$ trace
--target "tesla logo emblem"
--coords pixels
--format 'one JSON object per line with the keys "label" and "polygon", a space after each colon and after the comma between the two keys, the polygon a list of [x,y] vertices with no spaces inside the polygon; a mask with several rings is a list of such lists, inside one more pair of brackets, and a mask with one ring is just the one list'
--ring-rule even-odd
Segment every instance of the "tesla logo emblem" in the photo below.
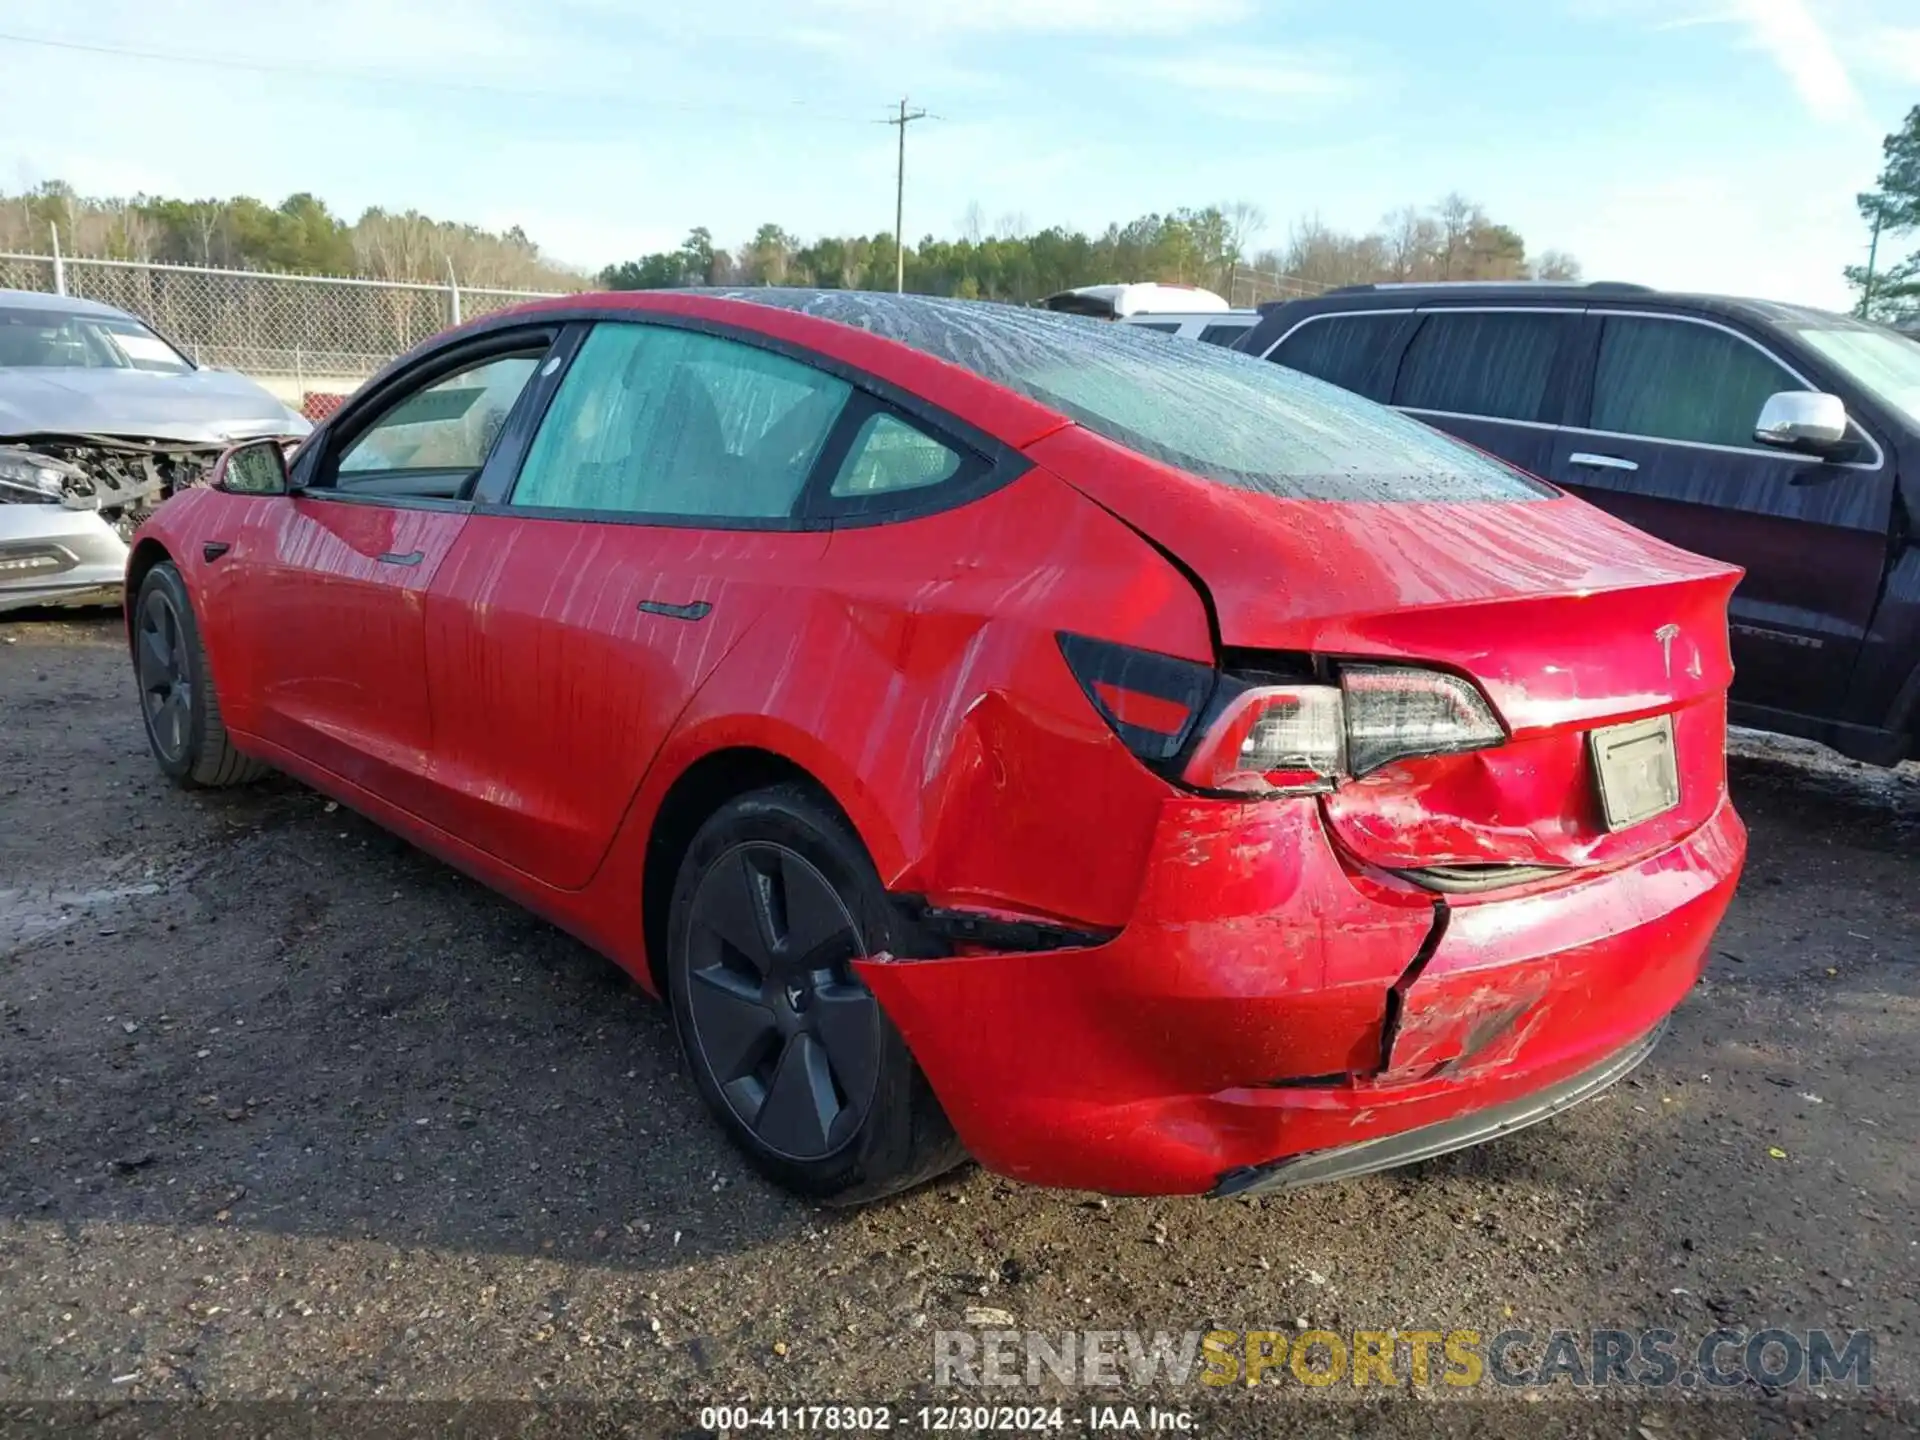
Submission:
{"label": "tesla logo emblem", "polygon": [[1662,647],[1664,668],[1668,679],[1672,678],[1672,642],[1680,635],[1680,626],[1670,623],[1660,626],[1654,633],[1654,637]]}

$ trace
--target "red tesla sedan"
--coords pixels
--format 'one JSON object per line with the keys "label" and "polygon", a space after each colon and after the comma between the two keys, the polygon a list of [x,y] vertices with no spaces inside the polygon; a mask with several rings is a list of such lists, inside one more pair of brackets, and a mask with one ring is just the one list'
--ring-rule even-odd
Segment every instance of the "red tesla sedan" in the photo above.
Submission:
{"label": "red tesla sedan", "polygon": [[126,608],[147,733],[160,768],[185,786],[236,784],[272,766],[302,779],[569,929],[668,999],[701,1094],[753,1162],[800,1193],[846,1201],[897,1191],[970,1155],[1010,1177],[1108,1192],[1242,1194],[1402,1164],[1533,1122],[1599,1090],[1639,1061],[1698,974],[1743,862],[1745,833],[1725,793],[1726,602],[1739,572],[1652,540],[1477,451],[1333,387],[1235,353],[1041,311],[905,296],[769,291],[571,297],[486,318],[432,341],[373,380],[287,461],[271,443],[230,451],[214,484],[171,498],[137,535]]}

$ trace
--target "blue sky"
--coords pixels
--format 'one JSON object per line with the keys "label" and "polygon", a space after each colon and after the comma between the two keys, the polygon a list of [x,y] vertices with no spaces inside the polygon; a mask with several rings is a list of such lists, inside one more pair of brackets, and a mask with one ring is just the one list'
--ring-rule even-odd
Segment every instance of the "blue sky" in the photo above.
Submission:
{"label": "blue sky", "polygon": [[9,187],[58,176],[92,193],[258,194],[313,190],[349,216],[371,203],[526,230],[554,256],[589,267],[674,244],[696,223],[734,244],[770,219],[803,236],[892,228],[894,131],[876,122],[903,93],[938,116],[909,132],[907,233],[957,234],[975,204],[991,232],[1009,222],[1097,227],[1149,211],[1246,198],[1268,215],[1267,244],[1307,215],[1348,230],[1373,227],[1387,210],[1459,189],[1523,232],[1531,248],[1571,250],[1593,276],[1844,305],[1839,269],[1866,250],[1852,198],[1878,172],[1880,140],[1920,98],[1920,5],[1912,0],[1359,0],[1337,5],[1261,0],[513,0],[9,0],[0,35],[234,62],[196,64],[0,40],[9,80],[0,177]]}

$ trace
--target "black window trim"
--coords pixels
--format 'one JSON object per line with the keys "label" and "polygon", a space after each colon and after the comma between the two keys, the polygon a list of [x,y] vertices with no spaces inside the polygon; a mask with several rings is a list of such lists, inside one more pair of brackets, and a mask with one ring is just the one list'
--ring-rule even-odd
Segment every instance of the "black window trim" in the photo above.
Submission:
{"label": "black window trim", "polygon": [[[473,512],[526,518],[733,531],[815,532],[901,522],[954,509],[990,494],[1033,468],[1030,461],[1016,449],[920,397],[814,349],[744,326],[671,312],[594,306],[567,307],[556,316],[578,327],[566,359],[529,413],[525,436],[496,489],[485,472]],[[637,324],[684,330],[748,345],[826,373],[848,385],[853,392],[820,448],[788,516],[758,517],[511,505],[511,497],[532,438],[587,334],[598,324]],[[884,408],[962,455],[962,470],[939,484],[854,500],[820,496],[829,489],[858,427],[847,428],[849,416],[859,410],[861,419],[874,408]],[[517,406],[501,441],[519,418]]]}
{"label": "black window trim", "polygon": [[[551,320],[529,323],[523,319],[409,358],[390,369],[321,430],[322,445],[304,449],[296,463],[292,492],[305,499],[403,509],[468,512],[475,508],[474,494],[478,492],[507,439],[530,404],[566,327]],[[345,490],[338,487],[337,464],[340,454],[407,397],[449,375],[489,359],[532,349],[543,338],[546,347],[532,382],[522,389],[466,496],[442,497]],[[315,484],[315,477],[331,474],[333,483]]]}
{"label": "black window trim", "polygon": [[[1754,337],[1722,321],[1668,310],[1590,307],[1587,313],[1603,324],[1609,318],[1659,320],[1692,324],[1720,330],[1748,344],[1794,379],[1806,390],[1817,391],[1822,388],[1810,380],[1801,370]],[[1633,441],[1646,444],[1671,445],[1712,452],[1762,457],[1776,460],[1797,458],[1794,451],[1757,445],[1739,446],[1676,439],[1569,424],[1560,427],[1569,433]],[[1873,461],[1830,461],[1834,468],[1872,472],[1880,471],[1885,465],[1885,449],[1849,406],[1849,421],[1872,449]],[[1580,418],[1591,420],[1593,398],[1590,386]],[[1593,383],[1597,385],[1598,347],[1604,343],[1604,333],[1596,335]],[[1810,460],[1816,457],[1799,455],[1800,460]]]}
{"label": "black window trim", "polygon": [[1318,321],[1347,318],[1363,318],[1377,316],[1390,316],[1405,317],[1418,313],[1418,307],[1371,307],[1355,309],[1328,310],[1304,316],[1273,341],[1258,357],[1264,360],[1272,360],[1277,349],[1296,332]]}

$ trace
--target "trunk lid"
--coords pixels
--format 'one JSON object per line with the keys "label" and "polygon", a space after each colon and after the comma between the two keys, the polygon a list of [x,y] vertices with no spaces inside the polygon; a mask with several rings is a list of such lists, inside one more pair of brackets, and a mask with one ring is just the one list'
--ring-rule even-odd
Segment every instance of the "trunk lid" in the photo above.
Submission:
{"label": "trunk lid", "polygon": [[[1026,452],[1144,533],[1191,571],[1210,597],[1222,646],[1236,652],[1275,652],[1414,664],[1461,673],[1476,682],[1511,735],[1506,745],[1464,754],[1401,761],[1340,785],[1322,804],[1336,837],[1358,858],[1456,891],[1511,880],[1512,866],[1581,867],[1624,862],[1670,843],[1711,817],[1724,793],[1725,693],[1731,677],[1724,615],[1739,569],[1665,545],[1570,497],[1455,503],[1284,499],[1205,481],[1151,461],[1078,427],[1036,441]],[[1596,775],[1594,730],[1663,714],[1671,717],[1680,798],[1676,807],[1638,823],[1609,828]]]}

